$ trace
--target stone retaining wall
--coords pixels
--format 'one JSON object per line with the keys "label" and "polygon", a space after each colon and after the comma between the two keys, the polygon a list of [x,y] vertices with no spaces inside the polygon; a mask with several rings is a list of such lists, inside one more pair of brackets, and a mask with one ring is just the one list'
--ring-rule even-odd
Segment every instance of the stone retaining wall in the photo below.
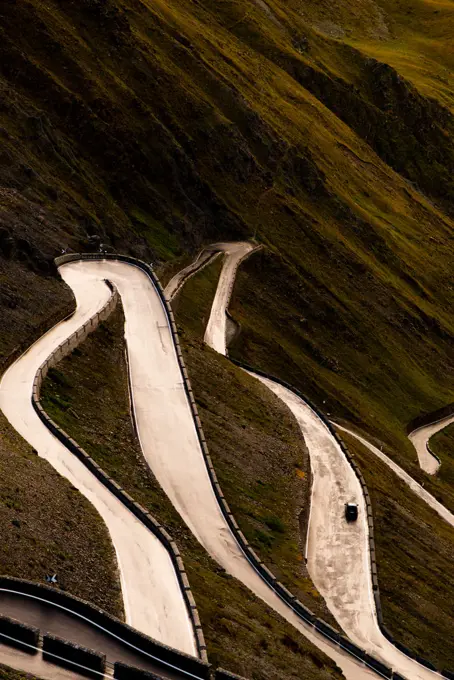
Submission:
{"label": "stone retaining wall", "polygon": [[25,625],[14,619],[4,616],[0,616],[0,643],[10,645],[32,654],[36,653],[39,640],[39,630],[31,626]]}
{"label": "stone retaining wall", "polygon": [[43,660],[59,665],[91,678],[98,678],[100,674],[104,674],[106,667],[106,656],[97,652],[49,634],[44,634],[43,639]]}

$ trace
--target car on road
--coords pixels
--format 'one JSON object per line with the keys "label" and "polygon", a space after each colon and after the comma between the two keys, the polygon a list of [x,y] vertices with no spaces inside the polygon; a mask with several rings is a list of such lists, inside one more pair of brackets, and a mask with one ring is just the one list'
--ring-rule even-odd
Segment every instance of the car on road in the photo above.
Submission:
{"label": "car on road", "polygon": [[358,516],[358,504],[357,504],[353,502],[349,502],[345,503],[345,516],[347,521],[349,522],[356,521]]}

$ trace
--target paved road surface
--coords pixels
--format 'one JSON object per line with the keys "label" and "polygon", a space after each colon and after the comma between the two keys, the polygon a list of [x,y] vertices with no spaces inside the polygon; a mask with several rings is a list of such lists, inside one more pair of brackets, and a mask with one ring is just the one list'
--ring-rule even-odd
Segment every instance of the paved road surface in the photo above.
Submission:
{"label": "paved road surface", "polygon": [[449,425],[454,422],[454,415],[450,415],[431,424],[418,428],[409,434],[409,438],[416,450],[421,469],[432,475],[436,474],[440,466],[440,462],[431,452],[428,447],[429,439],[435,434]]}
{"label": "paved road surface", "polygon": [[213,261],[220,253],[214,249],[207,248],[202,250],[193,262],[173,276],[165,288],[165,293],[167,300],[171,301],[177,294],[182,287],[191,276],[198,272]]}
{"label": "paved road surface", "polygon": [[216,248],[223,251],[226,256],[219,280],[208,323],[205,332],[204,341],[217,352],[226,355],[226,310],[228,306],[231,294],[232,287],[235,277],[237,268],[241,260],[255,248],[252,244],[245,242],[240,242],[236,243],[219,243],[209,247]]}
{"label": "paved road surface", "polygon": [[[103,306],[110,296],[110,291],[101,278],[89,278],[84,273],[84,265],[70,264],[60,268],[61,275],[75,292],[78,306],[74,316],[57,325],[38,341],[6,371],[0,382],[0,407],[11,424],[55,469],[81,491],[96,508],[106,523],[116,551],[121,578],[126,617],[128,623],[153,638],[187,653],[197,655],[192,627],[170,556],[159,540],[71,453],[53,436],[37,416],[31,404],[32,385],[37,369],[56,347],[95,314]],[[132,272],[138,271],[135,267],[121,266]],[[131,279],[131,295],[134,295],[134,281]],[[154,302],[156,296],[150,295],[150,300]]]}
{"label": "paved road surface", "polygon": [[333,425],[340,430],[354,437],[384,462],[409,486],[411,490],[423,500],[432,508],[447,522],[454,527],[454,515],[428,492],[407,473],[390,458],[367,440],[352,430],[333,422]]}
{"label": "paved road surface", "polygon": [[291,623],[318,647],[337,662],[349,680],[363,680],[377,677],[373,673],[328,642],[300,619],[269,587],[256,572],[245,557],[230,530],[219,507],[209,478],[186,394],[166,313],[156,292],[149,279],[142,270],[125,263],[112,261],[96,262],[83,261],[62,266],[65,279],[71,286],[78,300],[83,299],[90,289],[96,290],[106,277],[115,284],[121,296],[126,320],[125,331],[128,353],[133,404],[141,446],[148,464],[171,501],[198,540],[215,560]]}
{"label": "paved road surface", "polygon": [[0,645],[0,663],[20,671],[29,673],[35,676],[41,680],[86,680],[86,676],[84,676],[43,660],[41,651],[34,655],[31,655],[24,652],[5,645]]}
{"label": "paved road surface", "polygon": [[[212,556],[231,574],[236,577],[298,629],[313,643],[338,663],[348,680],[363,680],[376,677],[374,673],[355,661],[309,627],[274,593],[249,564],[226,523],[215,498],[207,472],[186,396],[166,315],[158,296],[146,275],[140,270],[125,263],[108,261],[71,263],[61,268],[62,274],[73,289],[81,308],[90,304],[104,286],[103,279],[108,278],[118,287],[123,303],[126,321],[125,332],[128,349],[133,401],[141,444],[145,457],[159,482],[196,537]],[[345,619],[354,621],[353,630],[346,631],[354,640],[365,620],[365,629],[361,634],[368,646],[410,680],[433,680],[436,675],[399,653],[388,643],[376,638],[368,594],[362,593],[360,606],[352,601],[352,611]],[[238,262],[247,251],[245,244],[235,244],[235,248],[226,248],[227,256],[210,319],[211,327],[207,337],[214,347],[225,353],[225,311]],[[341,554],[341,543],[336,536],[336,524],[331,526],[335,510],[326,514],[326,527],[323,532],[320,550],[314,547],[314,559],[319,571],[324,558],[328,568]],[[322,432],[309,413],[309,434],[312,438],[310,446],[319,448],[319,454],[314,454],[314,471],[322,465],[327,449],[331,457],[338,457],[327,434]],[[337,572],[331,572],[327,567],[325,576],[326,599],[349,598],[336,584]],[[0,386],[0,406],[15,399],[13,388],[22,393],[18,375],[5,392],[3,380]],[[338,491],[335,476],[327,475],[325,494],[334,508]],[[364,537],[360,524],[351,531],[358,532],[361,583],[368,581],[364,576]],[[13,405],[12,412],[27,414],[26,398]],[[357,493],[357,489],[346,479],[344,493]],[[163,617],[170,622],[173,608],[171,601]],[[325,515],[315,508],[312,514],[316,517]],[[71,467],[75,462],[72,456],[65,464]],[[58,461],[63,454],[48,456]],[[334,544],[326,548],[329,535]],[[96,505],[96,490],[90,499]],[[79,482],[77,471],[70,476]],[[14,424],[21,432],[22,421]],[[319,539],[316,531],[311,541]],[[163,569],[161,577],[170,573]],[[30,399],[30,388],[25,394]]]}

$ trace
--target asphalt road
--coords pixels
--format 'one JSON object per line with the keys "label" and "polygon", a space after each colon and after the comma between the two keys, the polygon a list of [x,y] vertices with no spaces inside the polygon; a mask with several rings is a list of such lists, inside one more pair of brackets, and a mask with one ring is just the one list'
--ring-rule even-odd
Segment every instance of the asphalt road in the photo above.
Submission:
{"label": "asphalt road", "polygon": [[[84,299],[90,289],[96,290],[106,278],[115,284],[121,296],[126,321],[125,332],[130,372],[131,391],[139,438],[145,458],[161,486],[192,532],[213,558],[233,576],[239,579],[259,597],[291,623],[341,667],[349,680],[362,680],[376,677],[376,675],[329,643],[310,626],[305,624],[274,592],[261,578],[245,557],[222,514],[211,485],[186,394],[166,313],[157,292],[143,271],[126,263],[112,261],[96,262],[87,261],[65,265],[61,272],[74,291],[77,300]],[[235,249],[235,261],[239,252]],[[229,269],[234,274],[234,267]]]}
{"label": "asphalt road", "polygon": [[[255,571],[242,552],[223,517],[211,486],[186,395],[166,314],[158,295],[147,276],[140,270],[126,263],[107,261],[70,263],[61,267],[61,273],[73,289],[81,309],[89,308],[105,287],[103,280],[107,278],[116,285],[122,298],[126,321],[125,331],[129,360],[133,402],[141,445],[147,462],[170,499],[196,537],[214,559],[293,625],[315,645],[335,661],[349,680],[363,680],[377,676],[306,625],[272,590]],[[329,432],[304,403],[297,404],[292,392],[280,395],[297,416],[309,447],[314,475],[314,493],[309,532],[310,560],[317,586],[335,614],[339,616],[348,635],[411,680],[431,680],[438,676],[397,651],[381,634],[376,623],[372,602],[365,529],[361,519],[365,514],[363,498],[349,474]],[[225,314],[238,263],[252,246],[248,244],[222,244],[226,257],[205,338],[217,350],[225,354]],[[0,385],[0,404],[7,414],[17,414],[15,426],[20,432],[28,418],[27,410],[31,389],[30,376],[52,348],[48,338],[37,365],[23,375],[12,372],[7,381],[8,371]],[[74,457],[66,451],[56,453],[45,439],[45,446],[32,444],[67,476],[76,484],[81,484],[76,468],[73,472]],[[179,602],[167,598],[171,590],[157,601],[164,606],[160,613],[154,612],[152,619],[168,626],[177,620],[179,643],[186,624],[178,613]],[[344,497],[352,501],[352,496],[360,503],[360,519],[355,527],[340,527]],[[171,588],[171,572],[162,565],[158,571],[165,588]],[[123,578],[138,574],[134,566],[121,564]],[[337,560],[354,571],[341,580]],[[84,492],[98,508],[97,489]],[[26,434],[37,430],[36,423],[26,422]],[[139,590],[129,581],[132,595],[138,595]],[[32,348],[31,357],[39,352]],[[54,346],[63,338],[57,337]]]}
{"label": "asphalt road", "polygon": [[450,415],[435,422],[425,426],[420,427],[409,434],[409,438],[416,450],[421,469],[431,475],[435,475],[440,467],[440,462],[431,452],[428,447],[429,439],[438,432],[454,422],[454,415]]}
{"label": "asphalt road", "polygon": [[203,340],[216,351],[224,355],[226,354],[226,312],[230,299],[233,284],[235,279],[237,268],[242,259],[256,247],[247,242],[240,242],[236,243],[224,243],[214,244],[209,248],[216,248],[225,253],[225,257],[210,315]]}
{"label": "asphalt road", "polygon": [[84,676],[43,660],[41,650],[36,654],[32,655],[0,643],[0,663],[17,670],[31,674],[42,680],[86,680],[86,676]]}
{"label": "asphalt road", "polygon": [[200,272],[203,268],[212,262],[214,258],[220,254],[219,251],[207,249],[201,251],[194,261],[186,267],[174,275],[165,288],[165,293],[167,300],[171,301],[190,277],[196,273]]}

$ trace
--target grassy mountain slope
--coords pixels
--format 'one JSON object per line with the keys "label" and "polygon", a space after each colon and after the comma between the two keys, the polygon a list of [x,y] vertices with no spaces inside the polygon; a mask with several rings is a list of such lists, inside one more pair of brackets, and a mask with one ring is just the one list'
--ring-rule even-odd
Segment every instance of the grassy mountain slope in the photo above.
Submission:
{"label": "grassy mountain slope", "polygon": [[[454,661],[450,641],[453,622],[451,604],[454,597],[454,585],[450,568],[454,553],[454,531],[421,501],[384,465],[352,438],[345,436],[351,451],[355,453],[370,491],[373,504],[380,586],[385,624],[398,640],[426,658],[430,658],[440,668],[452,668]],[[314,351],[333,347],[332,364],[338,367],[345,358],[335,356],[335,335],[339,330],[332,319],[328,331],[334,335],[323,342],[328,329],[326,323],[320,323],[316,310],[322,315],[324,310],[319,297],[306,309],[299,299],[286,294],[285,286],[292,283],[291,272],[282,273],[275,258],[265,251],[252,256],[241,265],[234,291],[233,309],[243,325],[237,342],[253,364],[272,365],[273,372],[282,375],[291,383],[300,383],[303,389],[316,396],[316,374],[310,363],[304,364],[306,344],[312,340]],[[215,264],[190,279],[173,305],[179,322],[200,334],[205,328],[218,276],[219,264]],[[189,351],[189,367],[195,394],[204,416],[206,404],[212,405],[218,395],[231,392],[233,385],[221,380],[210,400],[205,398],[207,375],[216,376],[217,370],[206,371],[210,353],[200,362],[195,362]],[[238,512],[235,492],[242,488],[245,471],[238,477],[230,470],[221,482],[231,506]],[[215,463],[230,435],[228,430],[222,433],[212,428],[212,422],[204,423]],[[347,382],[341,383],[340,371],[334,371],[331,385],[339,390],[341,404],[347,401],[347,395],[356,393]],[[375,413],[370,391],[362,384],[362,412],[366,421],[369,408]],[[292,333],[299,323],[304,327],[309,326],[311,337],[306,340]],[[302,357],[301,364],[295,364],[290,353],[299,347]],[[253,275],[258,270],[267,282],[267,286],[259,286]],[[250,541],[255,539],[250,526],[246,523],[244,530]],[[265,331],[261,323],[268,323],[271,315],[276,315],[273,325]],[[292,306],[306,317],[289,316]],[[288,533],[281,541],[290,548],[292,537]],[[276,503],[276,515],[284,517],[282,506]],[[279,342],[285,342],[290,354],[285,356]],[[256,544],[257,551],[264,557],[264,545]],[[323,407],[328,411],[337,404],[332,402]],[[450,487],[444,483],[443,490],[447,498]],[[385,385],[381,394],[386,395],[390,387]],[[238,385],[234,389],[236,395],[242,394]],[[284,553],[278,554],[278,565],[282,560]],[[267,494],[265,489],[259,494],[262,499]],[[255,422],[260,428],[260,419],[256,416]],[[211,382],[216,386],[216,377],[211,377]],[[269,344],[261,346],[265,337]],[[278,498],[282,490],[276,487]],[[424,477],[414,466],[416,474]],[[235,440],[241,442],[241,433]]]}
{"label": "grassy mountain slope", "polygon": [[[67,0],[7,0],[0,6],[0,313],[0,361],[23,339],[70,302],[52,267],[52,259],[63,248],[89,250],[102,244],[157,262],[185,256],[203,242],[256,235],[269,249],[250,260],[242,271],[233,311],[244,327],[233,352],[297,384],[333,415],[351,421],[392,448],[392,455],[416,475],[415,456],[403,433],[407,420],[453,401],[452,341],[454,335],[452,269],[454,139],[451,35],[454,12],[452,0],[263,0]],[[439,498],[454,508],[451,482],[441,479],[427,482]]]}
{"label": "grassy mountain slope", "polygon": [[[428,2],[406,4],[338,1],[341,25],[351,24],[351,33],[334,37],[321,26],[324,4],[309,2],[300,13],[298,2],[241,2],[105,0],[62,3],[23,0],[5,3],[1,10],[1,56],[3,161],[0,165],[0,181],[25,203],[25,214],[33,214],[38,204],[52,214],[44,238],[35,224],[29,230],[29,260],[47,265],[59,247],[90,248],[100,239],[114,248],[157,260],[166,260],[203,241],[256,234],[284,261],[288,299],[300,297],[298,286],[309,287],[327,299],[326,320],[336,331],[337,355],[359,348],[346,367],[360,377],[378,369],[377,356],[361,350],[381,318],[380,364],[389,363],[390,380],[396,382],[397,366],[415,364],[414,352],[425,369],[410,365],[401,381],[404,385],[398,409],[414,391],[403,418],[442,404],[452,393],[452,376],[447,349],[453,333],[449,312],[454,294],[450,284],[452,220],[453,121],[448,105],[442,106],[441,87],[431,94],[371,57],[356,44],[368,12],[388,27],[387,31],[366,30],[369,44],[397,49],[403,45],[402,22],[411,8],[414,43],[422,51],[426,34],[433,41],[451,19],[449,1],[439,8]],[[15,226],[6,218],[2,249],[5,257],[20,259],[23,253],[10,245]],[[449,68],[450,50],[438,50],[439,65]],[[258,285],[267,285],[267,278],[258,271]]]}
{"label": "grassy mountain slope", "polygon": [[430,440],[430,446],[432,451],[438,455],[441,461],[441,466],[437,475],[441,480],[450,486],[450,488],[454,488],[454,426],[450,425],[445,429],[433,436]]}
{"label": "grassy mountain slope", "polygon": [[[131,426],[126,367],[124,360],[123,315],[119,308],[111,318],[86,340],[82,347],[50,371],[44,385],[45,408],[60,425],[75,438],[112,477],[167,528],[181,551],[202,622],[210,662],[251,678],[270,680],[305,677],[311,680],[326,680],[340,677],[333,664],[289,625],[216,564],[201,547],[176,512],[145,463]],[[235,508],[239,520],[246,525],[255,543],[260,541],[272,563],[277,561],[283,579],[289,584],[295,584],[304,602],[323,614],[327,611],[297,562],[298,548],[286,540],[293,533],[304,490],[292,467],[292,460],[306,458],[300,439],[291,419],[277,402],[227,362],[219,359],[213,352],[204,350],[193,336],[188,348],[189,363],[200,368],[198,382],[204,386],[203,396],[208,402],[201,410],[204,421],[226,434],[226,428],[222,429],[223,417],[229,418],[231,426],[230,440],[223,442],[221,436],[216,436],[216,466],[222,479],[230,478],[228,469],[236,470],[231,482],[240,480]],[[272,470],[273,452],[289,462],[290,473],[281,480],[277,470]],[[270,450],[260,475],[266,494],[258,494],[257,466],[267,446]],[[237,393],[218,387],[241,383],[245,394],[241,400]],[[280,515],[284,497],[293,494],[296,501]],[[273,483],[281,493],[272,493]],[[215,365],[216,377],[211,374]],[[223,445],[223,456],[218,454]]]}
{"label": "grassy mountain slope", "polygon": [[14,670],[3,665],[0,665],[0,680],[38,680],[38,678],[27,673],[23,673],[19,671]]}
{"label": "grassy mountain slope", "polygon": [[[241,266],[237,279],[231,309],[234,316],[241,324],[242,331],[231,347],[232,354],[285,379],[310,397],[332,417],[356,424],[388,447],[391,456],[395,458],[450,508],[454,508],[454,488],[441,477],[433,479],[419,470],[416,453],[406,435],[405,427],[414,414],[430,410],[430,404],[450,403],[454,383],[453,366],[450,362],[454,325],[441,303],[437,306],[436,293],[416,293],[420,281],[430,268],[430,256],[423,265],[422,252],[419,268],[410,269],[406,279],[414,281],[415,287],[403,285],[404,274],[395,270],[372,281],[368,268],[355,266],[355,261],[321,257],[306,240],[306,263],[298,268],[290,259],[266,250],[255,254]],[[364,294],[369,284],[373,293],[371,299]],[[387,262],[396,265],[391,253],[387,253]],[[313,274],[316,270],[324,283],[323,287]]]}
{"label": "grassy mountain slope", "polygon": [[310,465],[307,449],[296,422],[285,406],[265,388],[208,347],[202,342],[223,261],[219,259],[188,280],[172,304],[179,330],[188,370],[210,452],[224,494],[246,538],[273,572],[302,602],[336,628],[337,624],[311,581],[304,563],[304,544],[310,492]]}

